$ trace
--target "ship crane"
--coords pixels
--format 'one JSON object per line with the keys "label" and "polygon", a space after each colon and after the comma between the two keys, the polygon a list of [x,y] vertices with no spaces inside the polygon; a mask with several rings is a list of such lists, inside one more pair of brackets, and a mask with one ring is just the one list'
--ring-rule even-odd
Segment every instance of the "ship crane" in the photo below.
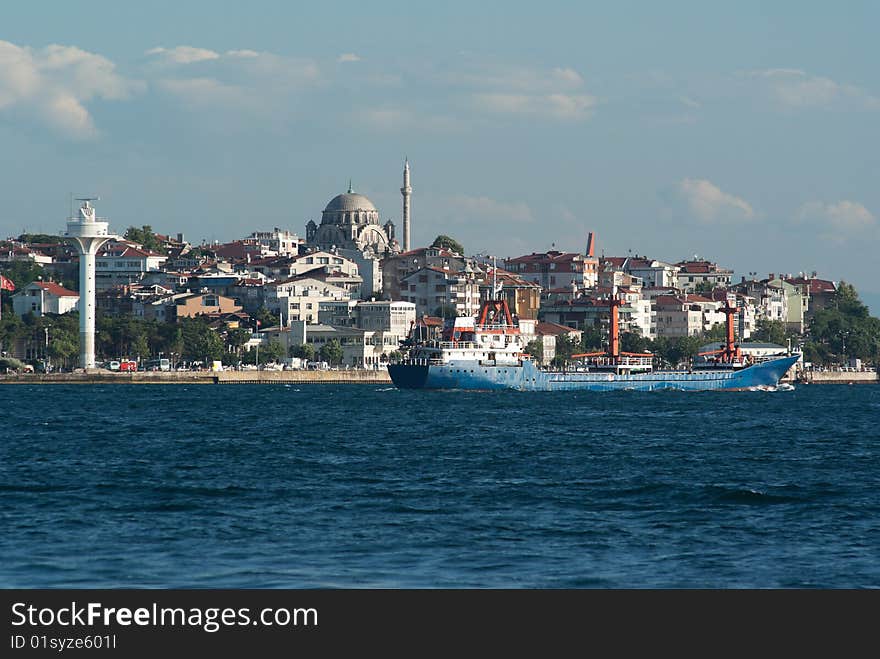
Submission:
{"label": "ship crane", "polygon": [[730,365],[741,364],[743,356],[740,346],[736,344],[735,337],[735,330],[734,315],[738,312],[735,296],[729,294],[725,300],[725,305],[721,310],[725,315],[726,336],[724,344],[721,349],[717,350],[698,353],[699,356],[704,356],[715,355],[721,364]]}
{"label": "ship crane", "polygon": [[653,353],[637,353],[621,351],[619,309],[624,302],[614,286],[608,300],[610,314],[608,351],[572,354],[572,358],[593,358],[594,363],[598,365],[618,367],[623,366],[646,366],[645,361],[654,357]]}

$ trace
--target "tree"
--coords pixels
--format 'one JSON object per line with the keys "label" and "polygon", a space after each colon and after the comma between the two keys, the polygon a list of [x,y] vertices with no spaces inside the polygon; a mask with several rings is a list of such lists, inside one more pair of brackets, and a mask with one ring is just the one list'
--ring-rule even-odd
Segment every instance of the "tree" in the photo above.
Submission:
{"label": "tree", "polygon": [[464,248],[458,241],[446,235],[441,234],[437,236],[430,247],[447,249],[460,255],[464,255]]}
{"label": "tree", "polygon": [[164,252],[163,246],[153,231],[151,225],[144,225],[139,229],[133,226],[128,227],[123,237],[127,240],[141,244],[146,249],[157,252]]}
{"label": "tree", "polygon": [[260,353],[261,363],[271,362],[279,362],[285,355],[284,348],[278,340],[272,339],[263,348]]}
{"label": "tree", "polygon": [[13,261],[5,263],[0,271],[4,276],[13,281],[17,292],[32,282],[44,276],[44,269],[39,265],[31,261]]}
{"label": "tree", "polygon": [[557,335],[555,344],[556,352],[552,362],[556,366],[564,366],[571,360],[571,356],[576,353],[579,346],[578,342],[572,338],[569,332]]}
{"label": "tree", "polygon": [[236,328],[228,331],[226,335],[226,345],[230,348],[235,355],[239,355],[242,347],[249,341],[252,335],[251,330],[244,328]]}
{"label": "tree", "polygon": [[455,318],[458,314],[457,308],[453,304],[444,303],[435,309],[433,315],[437,317],[444,318]]}
{"label": "tree", "polygon": [[532,355],[534,359],[537,363],[543,363],[543,341],[540,339],[534,339],[526,345],[525,350],[528,354]]}
{"label": "tree", "polygon": [[754,340],[773,343],[780,345],[786,345],[789,336],[783,321],[778,320],[758,319],[756,330],[753,336]]}
{"label": "tree", "polygon": [[702,336],[705,341],[722,341],[726,340],[726,325],[722,323],[715,323],[709,331],[704,331]]}
{"label": "tree", "polygon": [[581,348],[585,351],[595,351],[603,348],[606,341],[606,337],[598,323],[584,328],[581,338]]}
{"label": "tree", "polygon": [[321,347],[320,354],[322,360],[326,361],[332,365],[337,365],[342,361],[343,355],[343,349],[338,339],[334,338],[327,342]]}
{"label": "tree", "polygon": [[290,351],[290,356],[295,357],[309,361],[314,361],[315,353],[315,347],[311,344],[306,343],[298,346],[291,346]]}
{"label": "tree", "polygon": [[271,313],[264,305],[251,317],[260,322],[259,327],[262,329],[279,325],[280,323],[280,317]]}
{"label": "tree", "polygon": [[634,332],[622,332],[620,338],[621,352],[646,353],[651,351],[651,344],[650,340]]}

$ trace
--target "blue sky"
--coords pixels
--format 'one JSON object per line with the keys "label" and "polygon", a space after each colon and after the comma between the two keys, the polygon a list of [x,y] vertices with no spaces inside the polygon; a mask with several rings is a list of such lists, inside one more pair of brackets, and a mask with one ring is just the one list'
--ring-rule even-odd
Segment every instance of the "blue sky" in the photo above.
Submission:
{"label": "blue sky", "polygon": [[589,231],[596,231],[599,249],[608,255],[639,254],[670,261],[701,255],[733,268],[738,275],[809,272],[855,284],[876,315],[880,306],[880,281],[875,273],[880,247],[880,86],[877,3],[707,2],[381,3],[327,2],[52,2],[33,0],[4,8],[0,17],[0,167],[5,211],[0,218],[0,236],[62,229],[71,194],[101,196],[98,209],[117,230],[148,223],[161,233],[183,232],[190,241],[233,239],[276,226],[299,232],[349,183],[371,198],[385,220],[401,221],[401,168],[406,155],[412,166],[413,244],[424,245],[443,232],[460,240],[469,252],[488,251],[503,257],[547,249],[582,250]]}

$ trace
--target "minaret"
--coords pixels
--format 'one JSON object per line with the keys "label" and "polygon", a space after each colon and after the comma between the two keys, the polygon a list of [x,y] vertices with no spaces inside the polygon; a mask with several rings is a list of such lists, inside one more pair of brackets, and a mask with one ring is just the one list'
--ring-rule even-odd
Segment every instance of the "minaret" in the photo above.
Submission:
{"label": "minaret", "polygon": [[74,242],[79,254],[80,266],[79,306],[80,322],[81,366],[85,369],[95,368],[94,334],[95,330],[95,257],[99,249],[108,241],[119,237],[108,233],[108,222],[95,216],[95,210],[89,203],[97,198],[77,199],[83,202],[79,210],[79,216],[68,218],[66,237]]}
{"label": "minaret", "polygon": [[410,184],[410,168],[407,157],[405,164],[403,175],[403,186],[400,190],[403,197],[403,251],[410,251],[411,247],[410,242],[411,238],[410,223],[410,197],[412,192],[412,188]]}

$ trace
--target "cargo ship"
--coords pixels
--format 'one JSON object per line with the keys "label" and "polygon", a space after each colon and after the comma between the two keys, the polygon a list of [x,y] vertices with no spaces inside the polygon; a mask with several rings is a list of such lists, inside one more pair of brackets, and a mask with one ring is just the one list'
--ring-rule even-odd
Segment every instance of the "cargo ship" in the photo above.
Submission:
{"label": "cargo ship", "polygon": [[613,391],[628,390],[643,391],[666,390],[702,391],[709,390],[750,390],[774,388],[799,358],[799,354],[784,354],[757,361],[743,354],[734,337],[735,300],[727,299],[723,310],[726,315],[726,339],[720,350],[699,354],[688,369],[654,369],[654,354],[620,351],[619,312],[620,300],[615,292],[609,297],[610,323],[608,351],[572,355],[572,364],[562,370],[541,366],[526,352],[523,334],[504,299],[484,300],[476,317],[457,318],[440,340],[413,340],[404,358],[388,365],[388,372],[395,386],[402,389],[438,389],[548,391]]}

